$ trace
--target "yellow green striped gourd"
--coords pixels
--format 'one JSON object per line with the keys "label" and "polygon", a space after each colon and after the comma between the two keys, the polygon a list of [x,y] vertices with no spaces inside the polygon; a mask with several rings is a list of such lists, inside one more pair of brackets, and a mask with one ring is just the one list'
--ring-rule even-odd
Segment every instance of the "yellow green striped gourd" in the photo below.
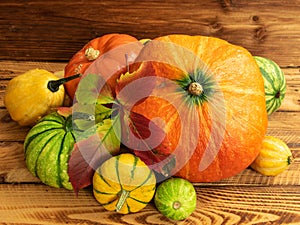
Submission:
{"label": "yellow green striped gourd", "polygon": [[126,214],[140,211],[142,209],[151,201],[155,192],[156,182],[155,174],[149,168],[141,159],[130,153],[125,153],[112,157],[104,162],[95,172],[93,178],[93,192],[96,199],[106,210],[115,211],[122,214]]}
{"label": "yellow green striped gourd", "polygon": [[274,112],[280,107],[285,96],[286,90],[286,82],[284,74],[280,67],[273,61],[269,59],[263,57],[257,56],[253,56],[256,61],[258,65],[263,76],[265,92],[266,104],[268,115],[272,114]]}
{"label": "yellow green striped gourd", "polygon": [[278,138],[271,136],[266,136],[263,141],[261,149],[259,155],[251,165],[251,168],[260,173],[264,175],[270,176],[274,176],[279,174],[288,168],[292,161],[292,155],[291,151],[284,141]]}

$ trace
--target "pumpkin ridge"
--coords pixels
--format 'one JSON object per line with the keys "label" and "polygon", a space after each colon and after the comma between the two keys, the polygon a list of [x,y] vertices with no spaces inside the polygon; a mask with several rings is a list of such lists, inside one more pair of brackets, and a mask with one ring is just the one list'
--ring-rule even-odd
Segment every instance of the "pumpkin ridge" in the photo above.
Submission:
{"label": "pumpkin ridge", "polygon": [[112,187],[110,183],[106,180],[102,174],[97,172],[99,175],[99,176],[103,181],[105,183],[110,187]]}
{"label": "pumpkin ridge", "polygon": [[105,203],[101,203],[102,206],[107,206],[113,203],[119,199],[116,198],[112,200]]}
{"label": "pumpkin ridge", "polygon": [[45,117],[46,118],[42,119],[42,122],[46,121],[47,122],[54,122],[62,125],[65,123],[59,119],[59,120],[53,118],[49,118]]}
{"label": "pumpkin ridge", "polygon": [[[60,127],[54,128],[50,128],[42,130],[42,128],[40,132],[38,130],[36,133],[32,131],[35,131],[39,128],[39,126],[35,126],[31,132],[28,133],[28,137],[25,139],[24,143],[25,153],[27,149],[32,140],[41,135],[47,132],[50,132],[57,129],[60,129]],[[33,133],[34,133],[34,135],[30,135]],[[41,127],[43,128],[42,124]]]}
{"label": "pumpkin ridge", "polygon": [[[268,84],[270,84],[272,88],[272,90],[276,90],[275,83],[277,82],[274,82],[273,78],[272,80],[270,76],[266,76],[265,78],[268,82]],[[264,68],[260,68],[260,69],[262,73],[266,74],[267,72]]]}
{"label": "pumpkin ridge", "polygon": [[[49,184],[49,180],[46,179],[49,178],[54,178],[47,175],[47,171],[43,166],[43,170],[38,169],[38,165],[39,166],[41,162],[42,164],[45,163],[45,159],[49,160],[51,159],[49,156],[51,153],[52,152],[50,148],[46,148],[47,145],[52,142],[53,139],[57,139],[58,142],[61,135],[61,133],[57,133],[50,138],[49,138],[42,149],[43,149],[36,160],[35,169],[37,172],[38,177],[46,184]],[[55,164],[58,171],[58,167],[57,160],[55,160]],[[56,174],[55,178],[59,177],[57,175],[59,174]],[[47,163],[47,167],[49,166]],[[53,186],[53,184],[50,185]],[[56,141],[55,143],[57,143]],[[48,162],[47,160],[46,162]],[[56,155],[57,157],[57,154]]]}
{"label": "pumpkin ridge", "polygon": [[267,105],[268,104],[267,108],[268,110],[272,108],[276,105],[277,105],[276,102],[273,101],[273,98],[266,100]]}
{"label": "pumpkin ridge", "polygon": [[148,175],[146,179],[138,186],[131,190],[132,191],[133,191],[141,187],[147,183],[148,181],[149,179],[150,181],[150,177],[151,178],[153,174],[152,170],[150,170]]}
{"label": "pumpkin ridge", "polygon": [[149,203],[145,201],[142,201],[133,197],[129,195],[129,197],[127,197],[139,203],[144,204],[145,204],[145,205]]}
{"label": "pumpkin ridge", "polygon": [[26,151],[25,152],[26,154],[27,148],[30,144],[32,140],[41,135],[47,133],[45,132],[50,132],[57,129],[61,129],[59,128],[49,128],[51,129],[44,130],[40,132],[30,136],[29,137],[25,143],[24,147]]}
{"label": "pumpkin ridge", "polygon": [[61,175],[61,174],[63,171],[61,169],[61,159],[60,155],[61,156],[64,149],[66,137],[68,133],[69,132],[65,132],[61,141],[60,148],[59,147],[58,157],[56,162],[58,170],[57,173],[58,171],[58,175],[57,177],[59,185],[59,186],[63,186]]}
{"label": "pumpkin ridge", "polygon": [[60,124],[64,124],[64,119],[65,117],[61,115],[57,112],[53,112],[53,113],[47,115],[40,120],[40,122],[46,121],[48,122],[52,122]]}
{"label": "pumpkin ridge", "polygon": [[126,199],[125,203],[127,207],[127,212],[131,212],[131,210],[129,204],[128,205],[127,201]]}
{"label": "pumpkin ridge", "polygon": [[133,179],[134,179],[134,176],[135,172],[134,174],[137,164],[137,163],[139,159],[136,157],[134,157],[133,169],[132,167],[130,178]]}
{"label": "pumpkin ridge", "polygon": [[[52,136],[56,135],[52,133],[49,134],[45,133],[44,134],[39,136],[31,141],[26,149],[25,156],[26,160],[26,164],[30,172],[36,176],[36,165],[37,159],[40,154],[42,151],[45,144],[43,140],[49,138],[49,135],[54,135]],[[39,145],[41,145],[40,143],[44,144],[40,147]],[[32,144],[35,147],[31,147]],[[36,144],[37,142],[37,146]]]}
{"label": "pumpkin ridge", "polygon": [[[62,186],[66,188],[67,189],[73,189],[71,184],[69,175],[67,171],[68,171],[69,164],[70,154],[73,150],[75,139],[72,134],[72,132],[66,132],[64,138],[62,142],[62,149],[59,159],[60,157],[60,175]],[[61,157],[64,157],[62,161],[61,158]]]}
{"label": "pumpkin ridge", "polygon": [[119,174],[119,161],[121,157],[121,155],[117,155],[116,158],[115,165],[116,173],[118,181],[118,183],[120,186],[120,190],[123,190],[122,182],[121,182]]}
{"label": "pumpkin ridge", "polygon": [[97,190],[99,189],[94,188],[94,190],[97,194],[108,195],[115,195],[115,193],[104,192]]}
{"label": "pumpkin ridge", "polygon": [[[276,75],[281,74],[282,74],[282,72],[280,68],[278,67],[272,67],[275,69],[275,73]],[[278,86],[275,88],[280,88],[282,86],[280,82],[272,82]],[[281,77],[279,76],[275,77],[279,79]]]}

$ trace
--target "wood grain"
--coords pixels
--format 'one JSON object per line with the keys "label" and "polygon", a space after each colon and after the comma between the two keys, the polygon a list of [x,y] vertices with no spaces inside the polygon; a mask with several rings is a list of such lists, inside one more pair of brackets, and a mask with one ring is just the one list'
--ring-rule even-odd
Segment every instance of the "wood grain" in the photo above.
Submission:
{"label": "wood grain", "polygon": [[289,1],[273,0],[267,0],[263,1],[255,0],[250,1],[246,0],[188,0],[152,1],[144,0],[136,1],[132,0],[114,1],[107,0],[69,1],[44,1],[2,0],[0,10],[0,59],[57,61],[58,60],[66,61],[87,42],[92,39],[107,33],[126,33],[139,38],[152,38],[173,33],[182,33],[194,35],[201,35],[214,36],[245,47],[253,54],[268,57],[276,61],[282,66],[300,66],[300,46],[297,38],[300,34],[300,0]]}
{"label": "wood grain", "polygon": [[[51,225],[66,224],[108,224],[169,225],[173,224],[184,225],[231,225],[300,224],[300,102],[300,47],[299,43],[300,29],[300,0],[291,1],[273,0],[200,0],[171,0],[167,1],[151,0],[125,0],[121,1],[97,0],[77,1],[1,0],[0,5],[0,224],[14,225],[19,224],[47,224]],[[287,90],[285,99],[279,110],[270,116],[267,134],[279,137],[285,141],[292,151],[293,161],[289,168],[278,176],[272,177],[264,176],[248,168],[235,176],[214,183],[194,183],[197,194],[197,208],[192,215],[185,220],[177,222],[169,220],[156,210],[153,201],[140,212],[128,215],[122,215],[104,210],[95,200],[90,187],[80,191],[77,198],[72,191],[48,187],[42,183],[27,170],[24,159],[23,142],[29,128],[20,126],[10,118],[3,101],[6,87],[10,79],[30,69],[41,68],[54,72],[63,70],[68,60],[87,42],[106,33],[126,33],[139,38],[150,38],[175,33],[181,33],[193,35],[204,35],[218,37],[246,48],[254,55],[259,55],[272,59],[280,65],[284,72],[287,82]]]}
{"label": "wood grain", "polygon": [[[174,222],[166,218],[155,209],[153,202],[147,205],[145,209],[135,214],[123,215],[107,211],[95,201],[91,189],[85,189],[79,192],[78,198],[76,198],[73,192],[60,189],[51,188],[44,185],[26,184],[20,185],[0,185],[0,197],[1,201],[0,210],[0,221],[4,224],[47,224],[51,225],[62,224],[95,224],[104,225],[111,224],[115,225],[119,224],[150,225],[158,224],[162,225],[175,224],[181,225],[186,224],[194,225],[201,224],[205,225],[228,224],[234,225],[247,224],[300,224],[300,194],[296,186],[286,186],[283,188],[279,186],[271,187],[236,187],[232,186],[228,187],[221,186],[217,187],[197,187],[197,208],[190,217],[183,221]],[[47,202],[47,206],[45,208],[45,202]]]}
{"label": "wood grain", "polygon": [[28,127],[22,127],[18,125],[18,123],[12,120],[7,110],[5,109],[1,109],[0,107],[0,126],[1,128],[0,133],[0,137],[1,137],[0,141],[24,141],[26,135],[30,128]]}
{"label": "wood grain", "polygon": [[29,182],[39,182],[39,180],[30,173],[27,168],[25,164],[23,145],[23,142],[2,142],[4,141],[0,142],[0,150],[1,148],[0,155],[0,183],[8,183]]}

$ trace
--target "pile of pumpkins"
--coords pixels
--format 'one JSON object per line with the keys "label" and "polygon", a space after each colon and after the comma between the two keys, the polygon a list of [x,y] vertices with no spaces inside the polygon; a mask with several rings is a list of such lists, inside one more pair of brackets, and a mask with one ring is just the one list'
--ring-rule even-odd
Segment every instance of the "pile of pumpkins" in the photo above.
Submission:
{"label": "pile of pumpkins", "polygon": [[[130,35],[112,33],[93,39],[74,55],[65,67],[63,78],[59,78],[52,73],[42,69],[34,69],[12,79],[7,86],[4,102],[11,118],[23,126],[32,126],[24,142],[26,164],[31,173],[48,185],[72,190],[77,185],[70,181],[70,158],[77,142],[89,138],[87,121],[92,120],[100,137],[110,126],[117,113],[136,115],[131,123],[126,121],[132,117],[122,117],[120,134],[109,135],[113,143],[106,142],[109,157],[104,158],[97,166],[86,185],[93,184],[95,197],[106,209],[123,213],[138,212],[154,197],[157,208],[171,219],[181,220],[190,215],[195,208],[196,195],[191,182],[212,182],[233,176],[250,166],[255,170],[265,175],[277,175],[288,167],[292,159],[291,151],[283,141],[275,137],[266,136],[268,117],[279,108],[285,95],[286,86],[284,74],[275,62],[264,57],[252,56],[248,50],[218,38],[177,34],[164,36],[149,40],[138,40]],[[88,105],[92,98],[96,101],[97,115],[85,112],[79,115],[84,128],[74,125],[74,107],[79,101]],[[180,191],[176,197],[185,196],[191,199],[167,199],[167,194],[162,194],[169,188]],[[155,138],[155,132],[149,132],[153,127],[163,134],[158,145],[152,145],[148,139]],[[133,144],[135,139],[140,143],[146,140],[147,151],[137,144]],[[63,107],[67,95],[72,101],[72,105]],[[157,183],[168,185],[164,188],[156,188]],[[88,77],[95,73],[99,79],[94,80]],[[127,147],[127,153],[122,153],[122,145]],[[102,81],[95,85],[88,83],[89,79],[95,82]],[[188,202],[190,207],[184,206],[184,201]],[[174,211],[180,212],[180,216],[174,215]],[[170,213],[168,205],[173,209]],[[86,86],[80,85],[86,81]],[[182,194],[185,189],[187,194]]]}

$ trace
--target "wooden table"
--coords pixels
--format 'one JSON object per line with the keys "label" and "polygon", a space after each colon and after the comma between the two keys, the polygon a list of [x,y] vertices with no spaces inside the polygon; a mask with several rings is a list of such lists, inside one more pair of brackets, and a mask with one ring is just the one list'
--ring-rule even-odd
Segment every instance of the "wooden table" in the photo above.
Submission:
{"label": "wooden table", "polygon": [[[269,0],[265,1],[254,0],[250,2],[246,0],[232,1],[223,0],[219,1],[206,0],[202,1],[180,1],[174,0],[166,2],[154,1],[138,1],[128,0],[116,2],[110,1],[53,1],[49,2],[39,1],[3,0],[0,4],[0,171],[0,224],[146,224],[300,224],[300,60],[300,45],[299,41],[300,31],[300,1]],[[233,177],[214,183],[195,184],[197,192],[197,209],[187,220],[176,223],[167,219],[158,212],[152,203],[138,213],[125,215],[105,211],[94,199],[91,188],[82,189],[76,198],[73,192],[62,189],[52,188],[42,184],[28,172],[24,162],[23,141],[29,128],[22,128],[12,121],[3,103],[5,88],[10,79],[30,69],[43,68],[53,72],[63,70],[69,58],[89,40],[97,36],[111,32],[128,33],[139,38],[152,38],[156,36],[171,33],[201,34],[219,37],[247,48],[253,54],[271,58],[281,66],[286,76],[287,84],[287,92],[286,97],[280,109],[269,117],[268,134],[278,137],[285,141],[292,150],[294,160],[288,170],[275,177],[263,176],[249,169]]]}

